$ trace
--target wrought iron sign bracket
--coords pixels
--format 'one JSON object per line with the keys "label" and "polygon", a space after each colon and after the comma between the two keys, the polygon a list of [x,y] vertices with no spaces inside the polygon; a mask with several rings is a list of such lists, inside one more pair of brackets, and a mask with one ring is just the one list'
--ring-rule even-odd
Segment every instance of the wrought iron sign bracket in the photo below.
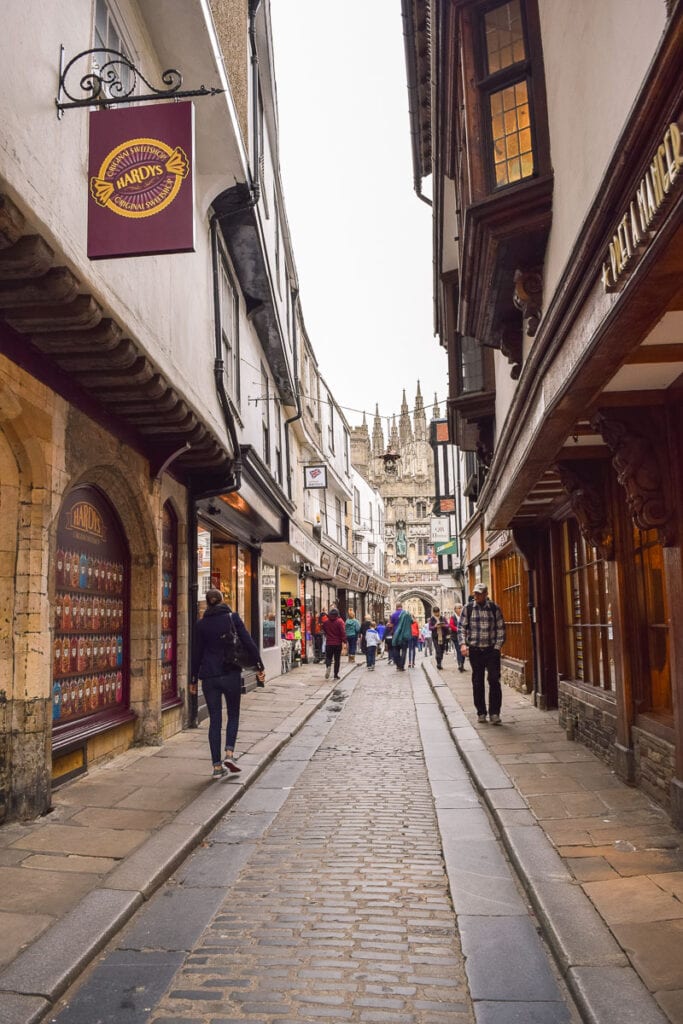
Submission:
{"label": "wrought iron sign bracket", "polygon": [[[143,103],[171,99],[216,95],[226,91],[221,88],[202,86],[195,90],[182,90],[182,75],[177,69],[169,68],[162,73],[161,78],[165,88],[155,88],[124,53],[108,48],[95,48],[81,52],[65,64],[64,48],[61,44],[60,49],[58,94],[55,100],[59,119],[67,109],[97,106],[104,108],[125,103]],[[84,61],[85,71],[78,81],[77,88],[73,83],[79,74],[75,68],[79,61]],[[145,93],[135,94],[139,80],[151,91]],[[71,90],[80,89],[80,95],[75,95]]]}

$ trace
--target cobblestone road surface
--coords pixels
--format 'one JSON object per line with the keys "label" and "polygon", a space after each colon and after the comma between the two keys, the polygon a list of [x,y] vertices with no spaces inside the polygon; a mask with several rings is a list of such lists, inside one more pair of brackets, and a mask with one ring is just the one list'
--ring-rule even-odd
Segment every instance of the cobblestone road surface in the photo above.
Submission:
{"label": "cobblestone road surface", "polygon": [[[370,1024],[518,1024],[563,1024],[575,1018],[562,996],[538,942],[536,930],[502,865],[491,860],[496,837],[481,839],[487,820],[472,790],[423,676],[379,666],[376,672],[354,672],[239,801],[205,843],[141,911],[50,1017],[57,1024],[296,1024],[325,1021]],[[448,824],[449,863],[472,827],[485,866],[460,864],[452,884],[467,916],[468,970],[473,971],[477,1015],[469,991],[435,809],[435,791],[442,829]],[[487,882],[500,897],[473,909],[473,880],[486,889]],[[421,741],[413,686],[418,686],[420,723],[429,748],[430,782]]]}
{"label": "cobblestone road surface", "polygon": [[435,1024],[473,1021],[453,912],[448,895],[433,802],[422,753],[408,673],[399,678],[385,670],[365,675],[242,872],[221,909],[179,974],[153,1019],[159,1024],[181,1019],[187,1022],[282,1021],[319,1020]]}

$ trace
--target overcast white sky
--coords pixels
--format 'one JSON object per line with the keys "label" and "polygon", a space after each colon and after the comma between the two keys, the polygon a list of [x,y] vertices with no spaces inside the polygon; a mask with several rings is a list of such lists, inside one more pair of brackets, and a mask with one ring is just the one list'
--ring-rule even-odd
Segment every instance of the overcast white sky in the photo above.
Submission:
{"label": "overcast white sky", "polygon": [[429,415],[436,391],[444,416],[447,387],[445,354],[433,336],[431,210],[414,194],[400,0],[271,0],[279,115],[281,169],[305,323],[325,380],[353,426],[361,422],[357,409],[373,414],[376,401],[383,417],[399,412],[403,387],[411,410],[418,378]]}

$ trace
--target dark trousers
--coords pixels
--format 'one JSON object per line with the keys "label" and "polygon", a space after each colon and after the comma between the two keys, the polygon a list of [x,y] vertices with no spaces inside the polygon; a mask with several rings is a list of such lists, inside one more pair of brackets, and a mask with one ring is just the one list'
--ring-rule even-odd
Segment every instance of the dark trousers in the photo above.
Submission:
{"label": "dark trousers", "polygon": [[392,647],[393,653],[393,660],[399,670],[404,670],[408,648],[407,642]]}
{"label": "dark trousers", "polygon": [[385,644],[387,653],[387,659],[390,663],[394,661],[396,650],[393,645],[390,637],[389,639],[385,640]]}
{"label": "dark trousers", "polygon": [[472,672],[473,698],[477,714],[481,716],[487,714],[485,683],[485,675],[488,675],[489,693],[489,700],[488,715],[499,715],[502,703],[502,694],[500,682],[501,662],[500,652],[493,647],[477,648],[469,646],[469,656]]}
{"label": "dark trousers", "polygon": [[374,667],[375,664],[377,647],[375,645],[366,647],[366,663],[368,668]]}
{"label": "dark trousers", "polygon": [[447,642],[439,643],[434,637],[433,640],[437,667],[441,667],[445,650],[446,650]]}
{"label": "dark trousers", "polygon": [[418,639],[415,637],[411,637],[410,642],[409,640],[408,655],[409,667],[415,667],[416,652],[418,647]]}
{"label": "dark trousers", "polygon": [[348,652],[348,656],[355,656],[357,649],[357,635],[352,636],[347,636]]}
{"label": "dark trousers", "polygon": [[225,739],[225,749],[234,751],[239,724],[242,676],[241,670],[236,669],[224,675],[208,677],[202,680],[202,689],[209,715],[209,728],[208,737],[213,764],[220,764],[222,760],[221,744],[222,722],[222,703],[224,698],[227,709],[227,723]]}
{"label": "dark trousers", "polygon": [[331,645],[328,643],[326,647],[325,660],[326,668],[330,667],[334,660],[334,676],[336,679],[339,675],[341,654],[342,650],[342,645]]}

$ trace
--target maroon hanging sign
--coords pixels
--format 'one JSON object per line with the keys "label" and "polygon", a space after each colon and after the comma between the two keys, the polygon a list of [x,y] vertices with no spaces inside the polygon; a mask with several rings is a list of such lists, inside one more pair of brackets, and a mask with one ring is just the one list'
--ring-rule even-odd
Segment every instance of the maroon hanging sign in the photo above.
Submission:
{"label": "maroon hanging sign", "polygon": [[193,160],[194,112],[192,102],[173,103],[90,112],[90,129],[88,188],[88,258],[93,259],[115,258],[194,251],[194,205]]}

